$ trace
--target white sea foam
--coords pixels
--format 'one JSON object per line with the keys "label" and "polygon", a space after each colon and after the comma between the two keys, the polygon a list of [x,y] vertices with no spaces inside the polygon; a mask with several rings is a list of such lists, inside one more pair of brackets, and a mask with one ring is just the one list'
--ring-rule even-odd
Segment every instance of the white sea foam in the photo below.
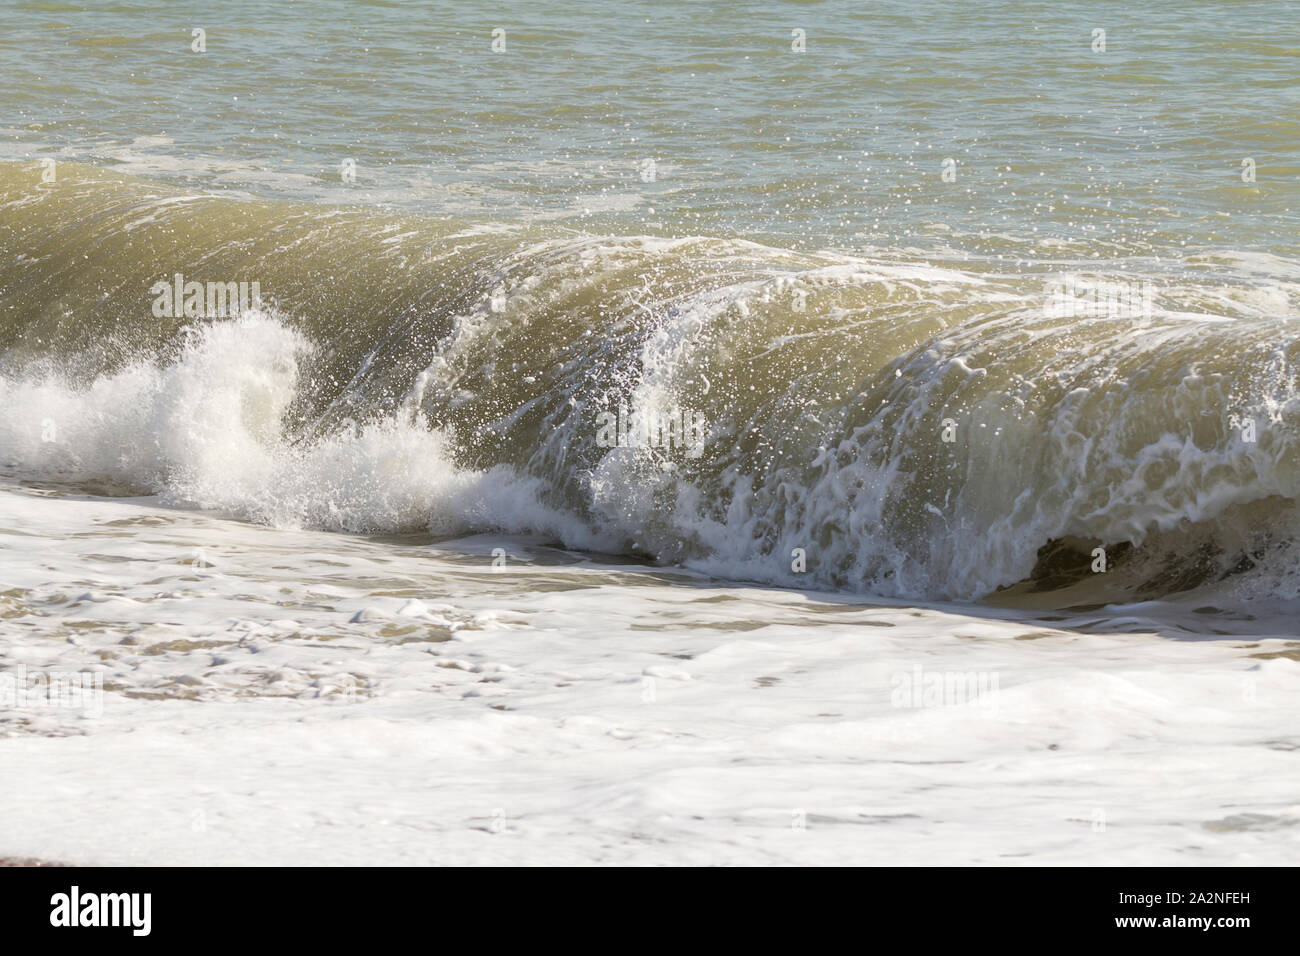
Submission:
{"label": "white sea foam", "polygon": [[283,417],[299,386],[300,365],[313,346],[277,316],[253,311],[234,321],[204,323],[193,330],[173,362],[143,361],[83,384],[48,367],[0,379],[0,465],[17,477],[80,483],[106,481],[169,502],[225,512],[279,527],[308,527],[357,533],[425,529],[441,535],[488,529],[558,534],[574,545],[596,547],[603,541],[578,522],[539,504],[536,479],[521,478],[505,467],[480,472],[456,467],[444,435],[417,416],[399,415],[298,445],[284,432]]}
{"label": "white sea foam", "polygon": [[[503,536],[417,548],[340,534],[266,528],[144,502],[52,497],[0,483],[0,676],[88,672],[103,679],[99,707],[0,706],[0,844],[7,854],[82,864],[880,863],[885,864],[1272,864],[1294,859],[1300,827],[1291,770],[1297,739],[1285,724],[1300,685],[1286,612],[1193,614],[1196,605],[1147,605],[1041,621],[1023,613],[883,601],[868,606],[821,595],[731,585],[678,572],[608,565]],[[934,679],[979,690],[976,699],[897,695],[901,680],[922,691]],[[510,554],[504,574],[494,570],[493,550]]]}

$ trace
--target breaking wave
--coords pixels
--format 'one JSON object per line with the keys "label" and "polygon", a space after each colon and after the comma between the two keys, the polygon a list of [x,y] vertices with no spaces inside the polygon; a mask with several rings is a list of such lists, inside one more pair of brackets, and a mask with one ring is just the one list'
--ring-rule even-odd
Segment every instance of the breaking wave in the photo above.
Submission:
{"label": "breaking wave", "polygon": [[[606,237],[179,193],[173,188],[72,166],[51,187],[29,166],[1,165],[0,178],[0,470],[22,480],[70,483],[96,493],[151,494],[268,523],[364,532],[428,529],[439,535],[490,530],[547,534],[572,547],[636,554],[733,578],[915,598],[975,598],[1008,588],[1026,593],[1080,589],[1104,579],[1109,592],[1153,598],[1226,580],[1261,593],[1295,596],[1300,590],[1296,369],[1300,262],[1258,254],[1206,251],[1167,261],[1041,255],[1014,260],[967,258],[955,250],[864,250],[856,254],[775,249],[735,238]],[[264,301],[216,318],[157,298],[157,284],[257,283]]]}

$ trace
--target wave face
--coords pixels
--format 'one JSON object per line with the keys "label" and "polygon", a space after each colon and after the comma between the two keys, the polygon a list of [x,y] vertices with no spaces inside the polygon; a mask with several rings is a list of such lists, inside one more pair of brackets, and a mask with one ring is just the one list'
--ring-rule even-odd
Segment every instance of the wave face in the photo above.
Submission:
{"label": "wave face", "polygon": [[[306,205],[228,200],[63,164],[57,186],[42,186],[37,166],[0,165],[0,469],[18,478],[119,494],[151,494],[264,522],[352,531],[538,532],[575,547],[641,555],[729,577],[911,598],[976,598],[1009,586],[1027,592],[1083,588],[1103,547],[1108,591],[1153,597],[1229,579],[1254,593],[1295,596],[1300,578],[1296,522],[1300,261],[1259,254],[1206,251],[1172,260],[1071,258],[1049,247],[1033,259],[968,258],[951,251],[872,250],[870,255],[798,252],[727,238],[600,237],[533,226],[490,227]],[[261,299],[213,318],[210,298],[185,294],[188,282],[257,285]]]}

